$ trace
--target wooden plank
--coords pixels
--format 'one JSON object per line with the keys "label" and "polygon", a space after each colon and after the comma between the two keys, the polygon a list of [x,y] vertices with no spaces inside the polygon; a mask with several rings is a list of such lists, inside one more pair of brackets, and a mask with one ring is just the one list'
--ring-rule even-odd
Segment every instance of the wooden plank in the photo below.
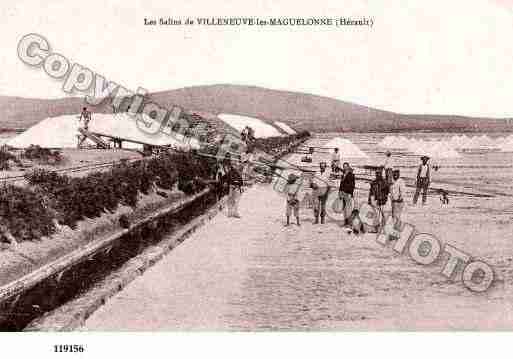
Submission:
{"label": "wooden plank", "polygon": [[144,145],[155,147],[166,148],[171,148],[172,144],[166,145],[157,145],[149,143],[131,139],[129,139],[117,136],[110,135],[95,131],[96,132],[91,132],[95,135],[103,137],[106,137],[110,139],[121,140],[121,141]]}
{"label": "wooden plank", "polygon": [[78,128],[79,132],[87,138],[94,142],[99,146],[105,149],[109,149],[110,147],[110,145],[104,141],[94,133],[88,131],[83,128]]}

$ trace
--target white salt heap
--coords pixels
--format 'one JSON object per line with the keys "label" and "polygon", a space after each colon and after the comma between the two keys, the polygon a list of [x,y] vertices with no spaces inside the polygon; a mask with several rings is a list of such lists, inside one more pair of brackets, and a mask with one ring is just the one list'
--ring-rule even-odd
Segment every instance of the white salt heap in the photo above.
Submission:
{"label": "white salt heap", "polygon": [[283,136],[278,129],[269,124],[266,123],[260,119],[244,116],[229,114],[219,114],[218,116],[220,119],[240,132],[247,126],[251,127],[255,133],[255,137],[260,138]]}
{"label": "white salt heap", "polygon": [[419,139],[409,138],[402,136],[386,136],[378,145],[381,147],[391,149],[400,149],[407,150],[416,154],[423,154],[435,156],[439,158],[448,158],[459,157],[458,151],[470,151],[474,150],[487,151],[493,150],[498,148],[509,151],[513,149],[513,134],[508,137],[491,138],[486,135],[482,135],[469,137],[465,135],[455,135],[448,139],[436,140],[428,141]]}
{"label": "white salt heap", "polygon": [[280,128],[288,134],[290,135],[297,134],[297,132],[289,126],[288,125],[284,123],[279,121],[275,121],[274,124]]}
{"label": "white salt heap", "polygon": [[393,149],[406,149],[410,147],[410,140],[407,138],[403,136],[386,136],[379,144],[379,146],[386,148]]}
{"label": "white salt heap", "polygon": [[499,142],[498,147],[502,152],[513,152],[513,135],[509,135],[509,136],[502,139],[503,140]]}
{"label": "white salt heap", "polygon": [[412,152],[417,155],[426,155],[432,158],[437,158],[441,159],[450,158],[457,158],[462,156],[454,149],[448,143],[440,141],[427,141],[421,140],[416,142],[408,149]]}
{"label": "white salt heap", "polygon": [[453,144],[460,140],[456,138],[452,141],[428,141],[420,139],[408,138],[404,136],[386,136],[378,145],[382,147],[392,149],[403,149],[418,155],[426,155],[435,158],[456,158],[461,156],[456,150]]}
{"label": "white salt heap", "polygon": [[[199,144],[197,140],[193,139],[188,139],[184,140],[183,136],[176,133],[171,136],[165,133],[159,132],[153,134],[141,130],[145,125],[140,121],[139,123],[126,113],[108,114],[92,113],[92,119],[89,124],[89,131],[153,145],[171,145],[177,148],[199,148]],[[21,134],[9,140],[7,144],[14,147],[21,148],[27,147],[33,144],[44,147],[57,148],[72,148],[77,146],[77,140],[78,130],[80,126],[78,119],[80,115],[65,115],[63,116],[48,118],[33,126]],[[128,148],[140,148],[141,145],[127,142],[123,142],[123,147]],[[152,121],[149,117],[142,115],[141,119],[147,123]]]}
{"label": "white salt heap", "polygon": [[338,137],[335,137],[322,146],[325,148],[338,148],[340,154],[342,158],[368,158],[369,156],[365,153],[357,146],[349,140]]}
{"label": "white salt heap", "polygon": [[504,138],[493,139],[486,135],[484,135],[469,137],[465,135],[459,136],[455,135],[450,138],[448,142],[455,148],[463,151],[466,150],[492,150],[499,147],[502,142],[504,142]]}

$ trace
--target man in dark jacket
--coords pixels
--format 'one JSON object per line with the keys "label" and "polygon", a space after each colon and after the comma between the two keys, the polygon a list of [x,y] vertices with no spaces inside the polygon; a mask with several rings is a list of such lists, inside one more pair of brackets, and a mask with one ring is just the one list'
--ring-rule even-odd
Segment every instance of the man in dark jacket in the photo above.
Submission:
{"label": "man in dark jacket", "polygon": [[371,182],[370,187],[369,194],[369,198],[368,203],[372,206],[379,212],[380,220],[380,225],[378,226],[383,226],[385,223],[384,210],[387,200],[389,192],[389,188],[388,184],[385,180],[382,175],[382,171],[378,170],[375,174],[376,178]]}
{"label": "man in dark jacket", "polygon": [[339,189],[339,196],[343,202],[344,213],[345,225],[348,225],[353,209],[353,199],[355,184],[355,179],[353,171],[348,162],[344,162],[343,167],[343,173]]}
{"label": "man in dark jacket", "polygon": [[413,204],[416,204],[420,193],[422,190],[422,204],[424,205],[426,204],[428,188],[430,184],[430,166],[428,162],[430,158],[427,156],[422,156],[421,159],[422,163],[418,168],[417,174],[416,185],[416,189],[413,200]]}

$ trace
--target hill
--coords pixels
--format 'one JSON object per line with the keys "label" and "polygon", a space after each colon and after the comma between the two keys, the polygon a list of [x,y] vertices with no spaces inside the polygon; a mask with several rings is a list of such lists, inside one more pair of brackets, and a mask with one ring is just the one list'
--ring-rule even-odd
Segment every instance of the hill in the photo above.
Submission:
{"label": "hill", "polygon": [[[255,117],[271,121],[281,121],[295,128],[317,132],[346,131],[366,132],[371,131],[476,131],[499,132],[513,130],[513,119],[478,118],[449,115],[430,115],[400,114],[371,108],[326,97],[294,92],[273,90],[259,87],[235,85],[212,85],[210,86],[199,86],[152,93],[149,98],[160,105],[169,108],[176,105],[188,110],[208,114],[212,117],[221,113],[227,113]],[[11,97],[0,97],[0,128],[27,128],[47,117],[57,116],[79,112],[84,103],[82,98],[65,98],[52,100]],[[111,112],[111,106],[107,103],[94,107],[93,112]]]}

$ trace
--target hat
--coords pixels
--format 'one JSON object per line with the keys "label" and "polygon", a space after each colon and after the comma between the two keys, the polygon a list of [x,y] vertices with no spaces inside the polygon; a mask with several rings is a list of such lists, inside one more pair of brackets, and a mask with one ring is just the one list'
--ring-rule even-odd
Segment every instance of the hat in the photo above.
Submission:
{"label": "hat", "polygon": [[324,162],[319,162],[319,166],[327,166],[327,163],[323,161]]}
{"label": "hat", "polygon": [[422,155],[420,159],[422,160],[426,159],[424,160],[429,160],[430,158],[428,156],[424,155],[423,157]]}
{"label": "hat", "polygon": [[391,172],[394,174],[397,174],[395,173],[400,174],[400,170],[399,169],[395,169]]}

